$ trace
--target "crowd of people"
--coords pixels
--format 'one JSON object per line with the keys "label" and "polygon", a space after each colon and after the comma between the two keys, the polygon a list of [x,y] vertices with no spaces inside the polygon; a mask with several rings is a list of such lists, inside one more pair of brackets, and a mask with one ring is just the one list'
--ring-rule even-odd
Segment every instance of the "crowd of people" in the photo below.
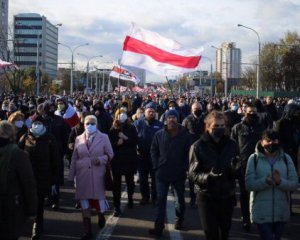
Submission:
{"label": "crowd of people", "polygon": [[78,208],[82,208],[82,214],[84,234],[81,239],[91,239],[93,235],[91,223],[92,209],[97,211],[99,228],[103,228],[106,223],[104,214],[109,208],[106,198],[106,174],[111,171],[113,180],[113,196],[114,216],[121,216],[121,188],[123,175],[127,188],[129,209],[134,206],[135,180],[134,175],[138,174],[141,197],[140,205],[152,204],[158,207],[153,227],[148,233],[157,237],[162,236],[165,223],[167,196],[170,189],[175,195],[175,217],[174,228],[178,230],[183,228],[186,204],[184,198],[186,181],[188,181],[191,207],[197,206],[201,223],[207,240],[228,239],[229,235],[234,207],[237,203],[236,190],[236,181],[239,185],[242,226],[248,232],[254,222],[257,226],[262,239],[281,239],[284,227],[292,213],[292,192],[296,190],[298,185],[298,166],[300,139],[300,105],[296,99],[266,97],[259,99],[251,97],[239,97],[223,98],[207,96],[199,97],[145,95],[121,95],[108,94],[88,96],[78,93],[71,96],[48,96],[40,97],[21,95],[0,95],[0,233],[1,239],[17,239],[22,231],[22,225],[29,216],[33,219],[32,239],[40,239],[43,232],[44,220],[44,203],[47,198],[53,210],[60,210],[60,188],[64,183],[64,162],[68,162],[69,168],[68,180],[74,184]]}

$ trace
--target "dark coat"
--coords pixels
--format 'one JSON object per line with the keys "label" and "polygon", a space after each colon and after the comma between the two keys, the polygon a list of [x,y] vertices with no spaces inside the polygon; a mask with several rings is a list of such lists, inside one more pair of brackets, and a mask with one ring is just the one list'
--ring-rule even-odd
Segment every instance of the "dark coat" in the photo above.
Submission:
{"label": "dark coat", "polygon": [[253,126],[249,125],[246,121],[243,121],[233,126],[231,133],[232,138],[237,142],[240,151],[240,155],[242,163],[242,166],[245,171],[246,168],[248,159],[252,153],[254,153],[257,142],[261,139],[262,134],[264,130],[264,126],[259,123],[257,123]]}
{"label": "dark coat", "polygon": [[[137,160],[137,146],[138,140],[136,128],[132,124],[126,123],[122,130],[119,128],[111,128],[109,135],[110,140],[113,148],[114,153],[114,157],[111,162],[112,171],[120,174],[135,173],[137,170],[138,161]],[[128,140],[124,140],[124,143],[118,147],[117,143],[119,139],[119,133],[122,132],[128,137]]]}
{"label": "dark coat", "polygon": [[26,219],[30,216],[35,216],[37,209],[37,199],[36,184],[31,164],[26,153],[20,149],[17,149],[12,153],[12,157],[9,165],[7,193],[4,202],[3,216],[0,217],[4,219],[4,224],[0,223],[0,239],[15,239],[19,237],[22,233],[23,229],[23,225]]}
{"label": "dark coat", "polygon": [[59,170],[60,160],[57,146],[54,138],[51,134],[46,133],[38,138],[36,138],[29,132],[21,137],[19,143],[19,147],[28,153],[33,169],[37,185],[37,190],[39,195],[47,194],[52,184],[59,184]]}
{"label": "dark coat", "polygon": [[95,116],[97,117],[98,127],[98,129],[103,133],[108,134],[111,128],[113,120],[109,113],[108,113],[103,109],[102,111],[101,109],[99,116]]}
{"label": "dark coat", "polygon": [[[238,156],[239,152],[238,146],[235,141],[227,137],[223,137],[218,144],[211,138],[209,134],[205,133],[200,139],[191,146],[189,158],[190,158],[189,172],[189,176],[195,183],[198,190],[209,197],[216,198],[225,198],[235,196],[235,178],[240,168],[240,164]],[[209,173],[213,170],[214,173],[222,174],[222,176],[213,181],[209,177]]]}
{"label": "dark coat", "polygon": [[204,131],[204,116],[202,115],[197,118],[192,114],[188,115],[183,121],[182,126],[186,128],[191,135],[193,139],[191,140],[194,142],[200,139],[201,135]]}
{"label": "dark coat", "polygon": [[153,168],[157,177],[161,180],[165,181],[184,180],[186,177],[186,173],[188,169],[188,159],[189,149],[191,145],[191,136],[184,127],[180,125],[178,134],[173,137],[169,134],[165,128],[162,129],[155,134],[152,142],[151,149],[151,156]]}

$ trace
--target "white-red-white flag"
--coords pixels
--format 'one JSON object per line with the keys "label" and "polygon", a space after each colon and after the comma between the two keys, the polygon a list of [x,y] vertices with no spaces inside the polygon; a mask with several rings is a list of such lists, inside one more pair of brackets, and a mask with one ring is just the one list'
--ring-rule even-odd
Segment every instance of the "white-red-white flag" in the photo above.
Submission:
{"label": "white-red-white flag", "polygon": [[13,63],[4,61],[0,59],[0,68],[3,68],[11,66],[15,66],[17,69],[17,66]]}
{"label": "white-red-white flag", "polygon": [[166,38],[154,32],[138,27],[133,23],[125,39],[123,47],[123,55],[121,61],[121,65],[133,66],[147,70],[159,75],[168,76],[173,76],[194,71],[198,65],[200,61],[203,48],[195,49],[187,49],[177,42],[171,39]]}
{"label": "white-red-white flag", "polygon": [[141,81],[140,80],[136,75],[125,68],[120,66],[114,66],[110,74],[111,77],[120,78],[120,79],[135,82],[133,83],[137,84]]}

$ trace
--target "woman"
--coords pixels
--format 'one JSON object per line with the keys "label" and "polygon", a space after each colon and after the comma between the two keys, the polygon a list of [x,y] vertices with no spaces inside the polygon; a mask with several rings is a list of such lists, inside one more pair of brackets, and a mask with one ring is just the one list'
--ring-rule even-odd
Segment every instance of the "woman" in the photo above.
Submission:
{"label": "woman", "polygon": [[1,239],[7,240],[10,239],[18,239],[22,232],[24,223],[27,218],[36,214],[37,199],[36,184],[31,164],[26,153],[18,148],[15,143],[15,131],[14,126],[6,121],[1,121],[0,124],[0,233]]}
{"label": "woman", "polygon": [[111,144],[107,135],[100,132],[97,128],[97,118],[93,115],[87,115],[84,120],[84,126],[85,130],[84,133],[77,137],[75,143],[71,163],[69,177],[70,181],[76,180],[76,193],[75,197],[80,200],[82,211],[84,230],[83,240],[92,238],[91,217],[91,208],[95,208],[98,212],[98,225],[101,229],[105,224],[105,219],[103,213],[108,209],[108,205],[105,196],[104,178],[106,170],[106,165],[113,156],[113,152]]}
{"label": "woman", "polygon": [[125,175],[126,185],[127,183],[128,201],[128,208],[132,208],[133,206],[134,180],[134,175],[137,170],[137,154],[136,150],[138,138],[136,128],[131,123],[128,117],[126,112],[120,111],[120,113],[114,121],[113,126],[109,133],[109,137],[112,144],[115,155],[111,163],[112,170],[113,176],[113,200],[115,209],[114,216],[119,216],[121,213],[120,207],[121,191],[121,183],[122,175]]}
{"label": "woman", "polygon": [[132,120],[134,121],[138,120],[143,117],[144,117],[144,109],[141,107],[140,107],[135,111],[137,112],[133,115],[132,116]]}
{"label": "woman", "polygon": [[285,223],[289,220],[290,214],[290,209],[289,204],[290,200],[290,196],[289,192],[297,189],[298,179],[294,164],[290,156],[284,152],[280,146],[278,133],[272,130],[266,130],[262,135],[262,139],[258,142],[255,153],[250,156],[247,165],[245,178],[246,190],[251,191],[250,196],[250,215],[251,221],[257,224],[261,238],[265,240],[272,239],[276,240],[281,239]]}
{"label": "woman", "polygon": [[223,240],[228,239],[231,225],[233,210],[236,201],[235,194],[235,178],[240,168],[240,162],[238,156],[239,152],[238,147],[235,141],[229,138],[226,127],[225,117],[224,113],[213,110],[205,119],[205,131],[201,138],[192,145],[190,149],[190,157],[189,176],[195,183],[197,190],[197,204],[201,222],[205,233],[206,239],[211,240]]}
{"label": "woman", "polygon": [[15,126],[16,136],[16,143],[18,143],[20,138],[25,134],[28,130],[25,124],[24,123],[24,115],[19,111],[18,111],[11,114],[8,119],[8,122],[14,125]]}
{"label": "woman", "polygon": [[51,135],[47,133],[46,128],[43,123],[44,119],[39,116],[34,119],[31,127],[28,132],[22,136],[19,142],[19,147],[27,152],[32,165],[37,185],[38,202],[37,207],[37,215],[34,222],[33,226],[32,235],[32,239],[40,239],[40,235],[43,231],[44,213],[44,202],[45,198],[49,193],[52,185],[58,184],[59,178],[59,167],[60,161],[59,159],[58,148],[56,144],[55,138]]}

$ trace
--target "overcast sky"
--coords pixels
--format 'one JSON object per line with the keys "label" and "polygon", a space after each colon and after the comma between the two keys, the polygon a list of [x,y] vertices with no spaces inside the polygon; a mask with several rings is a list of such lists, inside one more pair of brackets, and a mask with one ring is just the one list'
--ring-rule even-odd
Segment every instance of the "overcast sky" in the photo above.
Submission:
{"label": "overcast sky", "polygon": [[[20,0],[9,0],[9,19],[11,23],[14,15],[20,13],[38,13],[45,16],[53,24],[62,23],[63,26],[59,28],[59,41],[72,47],[88,42],[89,46],[79,48],[76,52],[84,54],[88,56],[103,55],[103,59],[91,64],[98,64],[105,62],[116,62],[122,56],[122,44],[132,21],[139,26],[175,40],[188,48],[204,48],[203,55],[211,58],[215,70],[215,49],[211,48],[211,44],[218,47],[224,42],[235,42],[237,47],[242,50],[242,62],[250,62],[257,56],[258,42],[255,33],[244,28],[237,28],[238,23],[251,27],[259,33],[262,43],[271,41],[276,42],[283,37],[287,31],[297,31],[300,35],[300,0],[208,0],[113,0]],[[71,55],[69,49],[59,46],[59,62],[70,62]],[[86,59],[75,54],[76,67],[81,68],[86,64]],[[210,70],[210,62],[205,58],[200,61],[200,70]],[[164,78],[159,76],[151,75],[151,80]]]}

